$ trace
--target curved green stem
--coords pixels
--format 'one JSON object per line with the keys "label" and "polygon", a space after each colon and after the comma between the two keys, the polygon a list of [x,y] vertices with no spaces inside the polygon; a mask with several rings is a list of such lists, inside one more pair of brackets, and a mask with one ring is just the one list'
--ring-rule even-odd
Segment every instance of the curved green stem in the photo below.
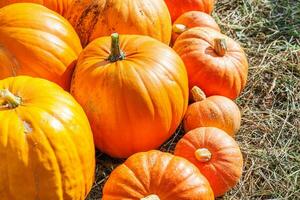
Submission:
{"label": "curved green stem", "polygon": [[21,103],[22,99],[20,97],[16,96],[13,94],[7,89],[1,89],[0,92],[0,99],[4,100],[4,104],[8,104],[6,105],[10,108],[14,108],[18,107]]}
{"label": "curved green stem", "polygon": [[115,33],[111,34],[111,53],[109,57],[108,58],[109,61],[111,62],[115,62],[120,60],[124,60],[125,58],[125,53],[123,52],[122,51],[120,47],[119,36],[119,34],[118,33]]}

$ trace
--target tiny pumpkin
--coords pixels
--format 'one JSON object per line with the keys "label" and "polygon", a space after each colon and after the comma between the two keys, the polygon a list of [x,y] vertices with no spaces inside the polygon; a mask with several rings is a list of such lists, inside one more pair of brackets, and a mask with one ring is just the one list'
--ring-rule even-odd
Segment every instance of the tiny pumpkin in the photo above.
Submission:
{"label": "tiny pumpkin", "polygon": [[96,38],[109,35],[115,32],[122,34],[130,34],[147,35],[159,40],[167,44],[170,44],[171,36],[172,26],[169,12],[164,0],[87,0],[83,0],[74,2],[65,16],[71,23],[81,38],[83,47]]}
{"label": "tiny pumpkin", "polygon": [[195,86],[197,86],[201,88],[207,96],[216,95],[221,95],[233,99],[237,98],[246,85],[248,73],[248,62],[244,51],[240,45],[232,39],[212,29],[195,27],[181,34],[177,39],[173,47],[176,52],[180,55],[184,62],[188,72],[190,89]]}
{"label": "tiny pumpkin", "polygon": [[143,200],[190,200],[194,199],[201,200],[213,200],[214,196],[209,184],[196,167],[185,159],[180,157],[174,156],[168,153],[164,153],[156,150],[139,153],[133,155],[125,161],[125,163],[116,168],[111,174],[104,187],[103,192],[103,200],[115,200],[119,199],[136,200],[136,199]]}
{"label": "tiny pumpkin", "polygon": [[188,100],[188,83],[186,70],[182,61],[178,55],[168,46],[148,36],[130,35],[119,35],[116,33],[109,37],[103,37],[95,40],[88,45],[83,51],[79,57],[71,85],[71,93],[83,107],[89,118],[93,130],[96,147],[113,157],[127,157],[137,152],[150,150],[158,147],[164,143],[174,132],[179,125],[187,108]]}
{"label": "tiny pumpkin", "polygon": [[237,105],[230,99],[226,97],[220,96],[211,96],[206,98],[205,93],[198,87],[196,86],[191,89],[192,98],[195,103],[191,104],[188,108],[184,118],[184,128],[186,132],[199,127],[215,127],[221,129],[226,132],[233,137],[238,131],[240,127],[241,119],[241,114],[239,109]]}
{"label": "tiny pumpkin", "polygon": [[206,27],[211,28],[219,32],[220,32],[220,29],[218,25],[212,16],[207,14],[203,12],[197,11],[190,11],[183,14],[178,18],[176,20],[173,24],[172,40],[172,44],[174,44],[179,35],[188,30],[195,27]]}
{"label": "tiny pumpkin", "polygon": [[189,132],[180,140],[176,146],[174,154],[181,157],[185,158],[194,164],[207,179],[212,187],[214,194],[217,197],[221,196],[228,191],[237,184],[242,174],[243,163],[243,159],[242,154],[238,145],[233,138],[226,133],[220,129],[211,127],[201,127],[193,130]]}
{"label": "tiny pumpkin", "polygon": [[83,110],[71,95],[55,84],[46,80],[42,79],[23,76],[17,76],[0,80],[0,173],[0,186],[1,200],[17,200],[32,199],[55,200],[84,200],[91,188],[93,183],[95,167],[95,153],[93,139],[91,129],[87,118]]}
{"label": "tiny pumpkin", "polygon": [[208,14],[211,14],[213,10],[215,2],[215,0],[171,0],[165,0],[166,3],[168,7],[169,11],[171,15],[172,22],[173,22],[180,16],[185,13],[189,11],[199,11],[204,12]]}
{"label": "tiny pumpkin", "polygon": [[68,9],[71,4],[73,0],[1,0],[0,3],[0,8],[10,4],[17,3],[33,3],[40,4],[60,14],[60,15],[64,15]]}
{"label": "tiny pumpkin", "polygon": [[66,19],[54,12],[41,5],[29,3],[18,3],[6,6],[0,9],[0,59],[6,62],[0,62],[0,77],[3,78],[10,76],[21,75],[25,75],[47,79],[58,84],[65,89],[69,89],[72,73],[78,56],[82,49],[79,38],[73,28]]}

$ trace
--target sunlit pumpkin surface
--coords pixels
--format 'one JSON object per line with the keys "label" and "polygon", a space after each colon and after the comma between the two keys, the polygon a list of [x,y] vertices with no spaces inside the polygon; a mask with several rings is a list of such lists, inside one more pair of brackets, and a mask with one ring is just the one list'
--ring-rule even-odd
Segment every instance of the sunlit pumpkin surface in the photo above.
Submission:
{"label": "sunlit pumpkin surface", "polygon": [[[0,81],[0,153],[0,200],[22,200],[26,199],[55,200],[84,200],[91,188],[93,181],[95,166],[95,153],[91,129],[84,111],[71,95],[55,84],[42,79],[21,76],[14,78],[8,78]],[[11,98],[19,101],[14,102]]]}

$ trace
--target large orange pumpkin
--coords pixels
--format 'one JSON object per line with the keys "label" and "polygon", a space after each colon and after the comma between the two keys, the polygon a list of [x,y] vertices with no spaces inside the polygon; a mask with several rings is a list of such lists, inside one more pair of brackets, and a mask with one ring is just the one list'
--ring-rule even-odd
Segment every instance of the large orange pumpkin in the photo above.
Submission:
{"label": "large orange pumpkin", "polygon": [[112,38],[108,37],[99,38],[90,43],[80,55],[73,77],[71,88],[71,92],[73,95],[83,107],[89,118],[93,131],[96,146],[105,153],[115,157],[127,157],[134,153],[153,149],[158,147],[171,136],[181,122],[187,107],[188,101],[188,84],[186,71],[183,63],[179,56],[168,46],[156,40],[146,36],[128,35],[122,35],[119,42],[119,34],[112,34]]}
{"label": "large orange pumpkin", "polygon": [[67,10],[71,4],[73,0],[1,0],[0,3],[0,8],[7,5],[15,3],[35,3],[43,5],[52,10],[62,15],[64,15]]}
{"label": "large orange pumpkin", "polygon": [[119,200],[123,199],[130,200],[208,200],[213,200],[214,196],[210,186],[206,179],[204,178],[196,167],[185,159],[166,153],[154,150],[153,151],[138,153],[130,157],[126,162],[115,169],[110,176],[103,189],[103,200]]}
{"label": "large orange pumpkin", "polygon": [[91,188],[93,181],[95,166],[95,153],[91,129],[87,118],[83,110],[70,94],[66,92],[55,84],[43,79],[20,76],[0,80],[0,188],[1,200],[20,200],[29,199],[52,200],[84,200]]}
{"label": "large orange pumpkin", "polygon": [[99,37],[109,35],[115,32],[122,34],[134,34],[147,35],[157,39],[167,44],[170,44],[172,26],[169,12],[164,0],[90,0],[76,0],[73,4],[65,16],[75,28],[81,39],[83,46],[85,46],[91,41]]}
{"label": "large orange pumpkin", "polygon": [[21,75],[26,75],[44,78],[57,83],[65,89],[69,89],[70,81],[74,66],[78,56],[82,49],[78,36],[68,21],[56,13],[38,4],[26,3],[18,3],[9,5],[0,9],[0,78],[4,78],[8,76]]}
{"label": "large orange pumpkin", "polygon": [[216,197],[221,196],[228,191],[237,184],[242,174],[243,162],[243,157],[238,145],[233,138],[223,131],[219,129],[210,127],[204,127],[195,129],[186,134],[177,144],[175,150],[175,155],[180,156],[187,159],[193,163],[208,180],[213,190]]}
{"label": "large orange pumpkin", "polygon": [[220,32],[220,29],[213,17],[203,12],[197,11],[190,11],[183,14],[178,18],[176,20],[173,25],[172,42],[172,44],[174,44],[179,35],[188,30],[195,27],[206,27],[211,28],[219,32]]}
{"label": "large orange pumpkin", "polygon": [[184,118],[184,128],[186,132],[199,127],[215,127],[223,130],[233,137],[238,131],[240,127],[241,119],[241,114],[239,109],[237,105],[231,100],[225,97],[221,96],[211,96],[207,98],[200,88],[195,86],[191,91],[192,98],[195,102],[188,107],[186,114]]}
{"label": "large orange pumpkin", "polygon": [[204,12],[208,14],[211,14],[213,10],[215,2],[215,0],[165,0],[166,3],[170,12],[172,21],[173,22],[180,16],[184,13],[188,12],[189,11],[199,11]]}
{"label": "large orange pumpkin", "polygon": [[247,81],[248,69],[248,63],[246,55],[240,45],[232,39],[210,28],[202,28],[196,27],[185,32],[178,37],[173,47],[176,52],[180,55],[184,62],[188,72],[190,89],[195,86],[199,87],[204,91],[207,96],[216,95],[226,96],[227,97],[233,99],[237,98],[245,86]]}

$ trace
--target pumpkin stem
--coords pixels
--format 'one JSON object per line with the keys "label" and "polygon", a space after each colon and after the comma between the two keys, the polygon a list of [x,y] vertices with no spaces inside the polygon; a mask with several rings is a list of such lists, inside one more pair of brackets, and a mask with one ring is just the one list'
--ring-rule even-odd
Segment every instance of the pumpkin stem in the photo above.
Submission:
{"label": "pumpkin stem", "polygon": [[124,51],[123,53],[120,47],[119,36],[119,34],[118,33],[115,33],[111,34],[111,53],[108,59],[111,62],[115,62],[120,60],[124,60],[125,58],[125,56]]}
{"label": "pumpkin stem", "polygon": [[210,151],[206,148],[201,148],[195,151],[195,156],[198,161],[203,162],[207,162],[211,160],[212,155]]}
{"label": "pumpkin stem", "polygon": [[195,102],[199,102],[202,101],[206,99],[206,95],[205,94],[199,87],[195,86],[191,89],[192,100]]}
{"label": "pumpkin stem", "polygon": [[173,32],[178,34],[182,34],[184,32],[188,30],[188,27],[182,24],[174,24],[173,27]]}
{"label": "pumpkin stem", "polygon": [[214,40],[214,50],[218,56],[222,57],[226,54],[227,50],[227,46],[226,41],[224,38],[218,38]]}
{"label": "pumpkin stem", "polygon": [[160,200],[160,198],[156,195],[152,194],[154,195],[150,195],[140,199],[141,200]]}
{"label": "pumpkin stem", "polygon": [[5,105],[9,108],[11,109],[14,108],[18,107],[21,103],[22,99],[20,97],[16,96],[13,94],[7,89],[1,89],[0,92],[0,100],[4,100],[3,105]]}

